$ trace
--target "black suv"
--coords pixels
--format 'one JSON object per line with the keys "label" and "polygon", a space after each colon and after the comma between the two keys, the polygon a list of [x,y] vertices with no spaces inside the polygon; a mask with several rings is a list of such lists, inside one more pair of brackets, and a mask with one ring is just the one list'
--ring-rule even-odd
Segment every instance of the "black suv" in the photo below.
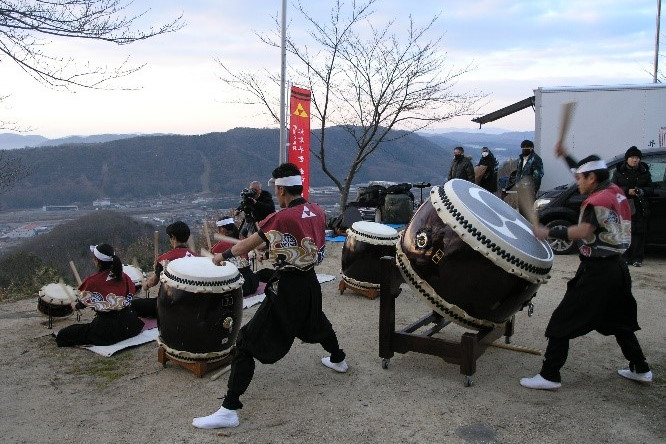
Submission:
{"label": "black suv", "polygon": [[[666,148],[642,150],[643,157],[641,161],[646,163],[649,167],[654,188],[654,194],[648,198],[650,205],[649,228],[645,245],[662,247],[666,246]],[[540,222],[548,227],[573,225],[577,223],[580,207],[585,197],[578,192],[577,184],[574,182],[568,185],[562,185],[539,194],[535,203],[535,207]],[[576,248],[575,242],[549,239],[550,244],[555,254],[568,254],[573,252]],[[616,165],[624,161],[623,153],[606,162],[612,175],[615,170]]]}

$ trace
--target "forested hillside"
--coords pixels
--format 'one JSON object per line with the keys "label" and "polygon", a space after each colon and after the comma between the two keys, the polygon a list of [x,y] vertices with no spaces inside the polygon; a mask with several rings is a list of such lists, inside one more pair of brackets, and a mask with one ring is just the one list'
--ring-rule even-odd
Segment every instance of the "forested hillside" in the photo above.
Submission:
{"label": "forested hillside", "polygon": [[[278,130],[238,128],[225,132],[194,136],[171,135],[142,136],[93,144],[73,144],[50,147],[28,148],[12,150],[10,155],[20,157],[30,169],[30,175],[10,191],[0,196],[0,208],[5,209],[50,205],[73,204],[90,205],[93,200],[105,197],[118,201],[186,193],[199,193],[213,195],[224,193],[236,193],[254,179],[267,180],[271,171],[278,163]],[[372,180],[407,181],[430,181],[434,183],[441,181],[450,161],[451,151],[415,134],[409,134],[386,144],[371,157],[355,179],[356,183]],[[348,170],[354,151],[353,142],[341,128],[330,128],[327,133],[327,163],[341,180]],[[317,160],[312,158],[311,186],[334,185],[322,172]]]}

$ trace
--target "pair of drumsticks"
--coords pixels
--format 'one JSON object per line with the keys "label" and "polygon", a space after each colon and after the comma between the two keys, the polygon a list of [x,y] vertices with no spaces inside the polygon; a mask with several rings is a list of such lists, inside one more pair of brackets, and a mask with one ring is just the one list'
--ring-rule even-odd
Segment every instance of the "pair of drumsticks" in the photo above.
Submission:
{"label": "pair of drumsticks", "polygon": [[[522,214],[526,215],[531,224],[535,226],[539,223],[537,215],[534,208],[535,196],[535,190],[530,177],[521,180],[516,186],[518,203],[521,210]],[[567,102],[562,105],[562,111],[560,125],[560,131],[557,144],[560,145],[562,144],[569,128],[576,102]]]}

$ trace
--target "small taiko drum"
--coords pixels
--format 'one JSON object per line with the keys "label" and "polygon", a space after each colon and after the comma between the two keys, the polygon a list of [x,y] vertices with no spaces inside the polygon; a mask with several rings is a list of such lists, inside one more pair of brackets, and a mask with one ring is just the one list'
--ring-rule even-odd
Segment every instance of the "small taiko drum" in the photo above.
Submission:
{"label": "small taiko drum", "polygon": [[42,287],[38,293],[38,311],[50,317],[64,317],[72,314],[73,310],[70,304],[77,300],[77,290],[70,286],[62,283],[51,283]]}
{"label": "small taiko drum", "polygon": [[399,238],[398,233],[395,229],[387,225],[366,221],[356,221],[347,231],[347,237],[343,246],[341,260],[342,278],[348,286],[361,290],[379,290],[380,278],[380,259],[384,256],[396,257],[396,244]]}
{"label": "small taiko drum", "polygon": [[397,244],[396,262],[405,280],[418,291],[435,312],[460,325],[477,329],[488,328],[500,328],[519,310],[530,302],[540,285],[548,279],[553,259],[553,253],[548,243],[535,238],[530,224],[514,209],[493,194],[470,182],[460,179],[454,179],[431,189],[430,198],[417,210]]}
{"label": "small taiko drum", "polygon": [[216,266],[209,257],[185,257],[170,261],[161,275],[161,285],[157,299],[157,317],[159,333],[158,342],[170,356],[180,360],[212,362],[225,358],[231,351],[241,325],[243,304],[242,293],[243,278],[236,267],[229,262],[225,262],[220,266]]}
{"label": "small taiko drum", "polygon": [[123,267],[123,272],[128,275],[131,279],[135,286],[135,292],[140,290],[144,280],[146,279],[146,275],[141,269],[137,267],[132,265],[128,265],[124,264]]}

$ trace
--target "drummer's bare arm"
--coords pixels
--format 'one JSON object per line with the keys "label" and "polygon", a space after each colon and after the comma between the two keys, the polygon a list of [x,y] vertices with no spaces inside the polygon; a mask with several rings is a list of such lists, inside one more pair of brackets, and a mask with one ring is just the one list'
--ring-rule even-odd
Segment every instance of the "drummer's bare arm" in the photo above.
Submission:
{"label": "drummer's bare arm", "polygon": [[142,288],[144,291],[148,291],[149,289],[157,284],[159,280],[159,275],[155,273],[150,277],[145,280],[142,284]]}
{"label": "drummer's bare arm", "polygon": [[577,164],[576,160],[570,156],[564,145],[558,142],[555,146],[555,156],[564,158],[564,159],[567,163],[569,167],[570,168],[575,168]]}
{"label": "drummer's bare arm", "polygon": [[[256,232],[244,239],[233,245],[228,251],[230,251],[233,257],[240,256],[246,254],[265,243],[265,239],[258,233],[260,232]],[[225,259],[223,255],[227,252],[222,253],[214,254],[213,261],[216,265],[220,265]]]}

